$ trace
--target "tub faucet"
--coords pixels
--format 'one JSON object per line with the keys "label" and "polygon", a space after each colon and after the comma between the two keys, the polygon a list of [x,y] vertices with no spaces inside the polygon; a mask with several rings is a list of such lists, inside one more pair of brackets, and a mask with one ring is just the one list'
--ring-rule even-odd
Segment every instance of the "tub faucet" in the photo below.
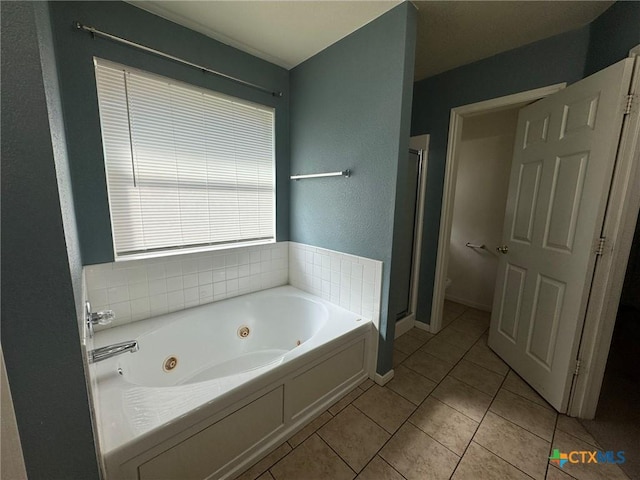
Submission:
{"label": "tub faucet", "polygon": [[118,343],[95,349],[88,352],[89,359],[89,363],[93,363],[101,361],[121,354],[127,352],[135,353],[140,349],[137,341],[132,340],[126,342]]}

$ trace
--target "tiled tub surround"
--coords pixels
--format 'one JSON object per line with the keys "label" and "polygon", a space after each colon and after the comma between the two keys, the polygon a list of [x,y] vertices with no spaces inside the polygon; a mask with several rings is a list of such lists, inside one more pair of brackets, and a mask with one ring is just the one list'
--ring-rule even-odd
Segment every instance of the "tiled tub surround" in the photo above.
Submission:
{"label": "tiled tub surround", "polygon": [[202,253],[180,255],[150,259],[117,262],[87,266],[85,270],[88,299],[94,311],[112,309],[116,316],[110,327],[157,316],[216,301],[287,284],[288,280],[288,242],[277,243]]}
{"label": "tiled tub surround", "polygon": [[373,321],[377,326],[380,313],[380,306],[383,262],[289,241],[289,283],[295,287],[313,294]]}

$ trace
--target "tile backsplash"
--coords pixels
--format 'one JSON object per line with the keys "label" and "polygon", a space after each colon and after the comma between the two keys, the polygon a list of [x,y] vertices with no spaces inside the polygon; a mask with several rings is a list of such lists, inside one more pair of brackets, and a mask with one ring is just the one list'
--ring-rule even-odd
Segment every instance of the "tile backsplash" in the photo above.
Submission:
{"label": "tile backsplash", "polygon": [[113,309],[117,318],[108,326],[115,326],[256,291],[288,284],[288,241],[279,243],[203,253],[93,265],[85,267],[87,294],[93,311]]}
{"label": "tile backsplash", "polygon": [[374,325],[378,325],[382,279],[382,268],[383,262],[293,242],[289,242],[289,283],[295,287],[313,294],[374,321]]}

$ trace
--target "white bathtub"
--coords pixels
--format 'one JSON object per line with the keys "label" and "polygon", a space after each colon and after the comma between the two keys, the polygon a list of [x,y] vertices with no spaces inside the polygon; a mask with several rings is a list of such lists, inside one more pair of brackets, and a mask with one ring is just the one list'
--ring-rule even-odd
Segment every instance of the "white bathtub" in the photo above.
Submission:
{"label": "white bathtub", "polygon": [[291,287],[286,286],[251,294],[102,331],[95,335],[94,348],[127,340],[138,340],[140,351],[121,355],[90,366],[97,388],[95,396],[100,446],[108,478],[225,478],[237,473],[298,430],[330,404],[366,377],[370,371],[372,331],[370,321],[321,299]]}

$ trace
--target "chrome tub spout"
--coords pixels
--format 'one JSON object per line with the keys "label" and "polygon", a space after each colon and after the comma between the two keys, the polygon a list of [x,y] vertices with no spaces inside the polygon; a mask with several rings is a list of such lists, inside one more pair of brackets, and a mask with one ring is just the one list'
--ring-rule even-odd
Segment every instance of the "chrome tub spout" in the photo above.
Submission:
{"label": "chrome tub spout", "polygon": [[134,340],[110,345],[92,350],[88,352],[89,359],[89,363],[94,363],[119,355],[126,352],[137,352],[139,348],[138,342]]}

